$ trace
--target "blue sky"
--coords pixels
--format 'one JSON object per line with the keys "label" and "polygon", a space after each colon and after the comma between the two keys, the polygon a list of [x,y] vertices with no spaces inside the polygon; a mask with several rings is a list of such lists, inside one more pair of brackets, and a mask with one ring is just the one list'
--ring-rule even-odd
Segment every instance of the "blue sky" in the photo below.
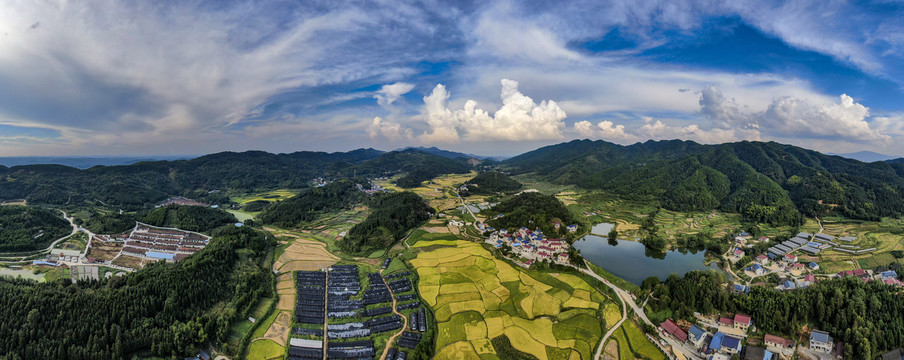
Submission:
{"label": "blue sky", "polygon": [[255,149],[277,152],[305,150],[343,151],[363,147],[385,149],[424,145],[491,155],[513,155],[541,146],[579,138],[601,139],[623,144],[652,139],[687,139],[709,144],[745,140],[777,141],[835,153],[868,150],[904,156],[904,1],[799,1],[794,3],[726,1],[593,1],[559,2],[312,1],[68,2],[0,1],[0,156],[49,155],[137,155],[194,154]]}

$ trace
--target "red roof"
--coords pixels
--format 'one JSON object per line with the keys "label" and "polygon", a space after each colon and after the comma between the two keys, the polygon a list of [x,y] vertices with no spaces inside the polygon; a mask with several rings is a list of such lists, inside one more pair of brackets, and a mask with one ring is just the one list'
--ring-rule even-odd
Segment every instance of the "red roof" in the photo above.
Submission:
{"label": "red roof", "polygon": [[789,347],[793,345],[793,341],[788,339],[787,339],[777,336],[769,334],[766,334],[764,338],[764,342],[771,344],[776,344],[783,347]]}
{"label": "red roof", "polygon": [[687,340],[687,333],[682,329],[673,321],[670,319],[668,319],[659,325],[662,327],[662,328],[683,342]]}
{"label": "red roof", "polygon": [[723,317],[721,317],[719,321],[720,323],[724,325],[733,326],[733,320],[729,318]]}
{"label": "red roof", "polygon": [[809,274],[805,276],[805,281],[807,281],[811,282],[815,281],[815,276],[811,274]]}
{"label": "red roof", "polygon": [[734,251],[735,254],[740,254],[738,255],[745,253],[742,250],[736,249]]}
{"label": "red roof", "polygon": [[749,316],[740,314],[736,314],[734,317],[734,322],[737,323],[745,324],[750,325],[751,323],[751,319]]}
{"label": "red roof", "polygon": [[767,256],[765,255],[761,255],[757,256],[757,259],[762,260],[768,259],[767,258]]}

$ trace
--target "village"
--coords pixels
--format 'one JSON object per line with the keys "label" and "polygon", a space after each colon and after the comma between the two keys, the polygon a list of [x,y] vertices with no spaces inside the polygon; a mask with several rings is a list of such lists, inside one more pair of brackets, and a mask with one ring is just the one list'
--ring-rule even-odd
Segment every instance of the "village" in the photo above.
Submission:
{"label": "village", "polygon": [[[523,266],[528,267],[536,261],[546,261],[555,262],[561,264],[569,264],[568,254],[570,247],[567,241],[560,239],[549,239],[539,230],[531,230],[525,227],[522,227],[516,231],[510,233],[505,229],[496,230],[491,228],[486,228],[484,224],[479,224],[478,227],[484,226],[485,229],[492,232],[485,242],[497,248],[508,247],[516,257],[524,259]],[[569,232],[573,232],[577,231],[577,225],[569,225],[567,228]]]}
{"label": "village", "polygon": [[662,335],[677,341],[685,350],[709,360],[730,360],[736,357],[745,360],[768,360],[791,359],[795,353],[803,354],[807,358],[827,360],[842,358],[843,343],[835,341],[827,332],[811,329],[806,340],[800,342],[768,333],[758,336],[754,320],[750,316],[742,314],[730,314],[725,316],[709,317],[696,313],[697,323],[680,325],[671,319],[662,322],[658,329]]}
{"label": "village", "polygon": [[[837,239],[833,236],[821,233],[813,234],[801,232],[792,238],[769,248],[765,254],[759,254],[752,258],[750,265],[743,268],[743,274],[750,279],[750,285],[735,283],[732,291],[747,293],[750,286],[768,286],[766,279],[774,274],[777,281],[773,288],[780,291],[790,291],[808,287],[822,279],[836,278],[853,276],[865,281],[878,281],[895,286],[904,286],[904,282],[898,280],[898,271],[887,268],[846,270],[835,273],[824,273],[821,269],[816,255],[823,251],[832,250],[850,254],[858,254],[874,251],[874,248],[862,249],[853,245],[842,245],[841,242],[848,243],[856,241],[856,237],[842,237]],[[769,242],[769,237],[760,237],[754,241],[745,231],[735,237],[736,247],[729,252],[728,260],[734,265],[747,257],[747,252],[757,243]]]}

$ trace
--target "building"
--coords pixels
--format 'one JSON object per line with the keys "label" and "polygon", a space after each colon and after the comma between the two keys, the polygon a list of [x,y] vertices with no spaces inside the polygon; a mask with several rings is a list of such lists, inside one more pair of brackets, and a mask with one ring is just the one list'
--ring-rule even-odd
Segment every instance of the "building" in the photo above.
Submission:
{"label": "building", "polygon": [[671,319],[668,319],[659,325],[666,332],[670,334],[682,342],[686,342],[688,338],[688,334],[682,329]]}
{"label": "building", "polygon": [[755,275],[762,275],[766,273],[766,271],[764,267],[762,265],[758,264],[754,264],[752,268],[752,272],[753,271]]}
{"label": "building", "polygon": [[785,254],[784,257],[784,261],[788,262],[789,263],[793,263],[797,262],[797,256],[792,254]]}
{"label": "building", "polygon": [[692,325],[688,331],[688,339],[694,346],[699,348],[702,344],[708,334],[705,330],[696,325]]}
{"label": "building", "polygon": [[717,332],[712,338],[712,339],[708,347],[709,351],[716,352],[722,351],[721,350],[722,346],[722,342],[725,336],[726,335],[720,332]]}
{"label": "building", "polygon": [[749,327],[753,325],[751,317],[746,315],[740,314],[736,314],[733,320],[735,328],[746,331]]}
{"label": "building", "polygon": [[721,351],[730,354],[739,354],[742,349],[741,340],[737,338],[730,336],[726,336],[722,340],[721,347]]}
{"label": "building", "polygon": [[885,353],[881,355],[881,360],[904,360],[904,350],[900,349],[896,349]]}
{"label": "building", "polygon": [[834,341],[832,337],[827,333],[822,331],[816,330],[812,330],[810,334],[809,347],[811,350],[818,351],[825,353],[831,353],[834,349]]}
{"label": "building", "polygon": [[747,360],[773,360],[775,356],[772,352],[764,348],[755,346],[747,346],[745,349],[745,353],[742,359]]}
{"label": "building", "polygon": [[745,254],[744,251],[743,251],[739,249],[735,249],[733,252],[733,256],[737,259],[741,259]]}
{"label": "building", "polygon": [[819,269],[819,265],[817,263],[813,262],[809,262],[809,264],[808,265],[811,270],[817,270]]}
{"label": "building", "polygon": [[574,224],[567,226],[567,230],[572,233],[576,232],[578,228],[578,225]]}
{"label": "building", "polygon": [[770,334],[766,334],[764,338],[764,343],[769,347],[776,349],[780,351],[789,350],[793,350],[794,346],[794,341],[777,336]]}
{"label": "building", "polygon": [[748,294],[750,290],[750,287],[742,284],[734,284],[732,288],[732,292],[738,294]]}
{"label": "building", "polygon": [[769,263],[769,258],[765,255],[761,254],[756,257],[756,260],[759,264],[766,265]]}

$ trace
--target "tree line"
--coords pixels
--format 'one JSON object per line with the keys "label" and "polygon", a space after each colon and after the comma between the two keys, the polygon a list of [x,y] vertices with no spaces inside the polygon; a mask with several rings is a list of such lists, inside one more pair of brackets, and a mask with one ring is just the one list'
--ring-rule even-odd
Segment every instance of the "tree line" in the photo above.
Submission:
{"label": "tree line", "polygon": [[230,327],[235,320],[247,317],[260,296],[271,296],[273,277],[262,260],[275,242],[271,235],[248,228],[230,227],[216,228],[211,242],[205,249],[177,263],[153,263],[138,271],[121,277],[73,283],[68,279],[47,283],[16,279],[0,278],[0,336],[0,354],[9,359],[123,359],[136,355],[181,356],[192,354],[197,347],[209,342],[226,343]]}
{"label": "tree line", "polygon": [[652,290],[660,300],[652,305],[655,310],[670,309],[675,317],[693,321],[693,312],[697,311],[705,314],[725,314],[742,313],[751,316],[758,329],[766,332],[795,338],[803,326],[829,332],[836,340],[844,343],[844,358],[873,359],[883,352],[904,346],[904,305],[899,288],[876,281],[865,282],[855,277],[850,277],[821,281],[806,288],[788,292],[779,292],[767,287],[753,286],[748,294],[735,294],[725,291],[722,286],[725,281],[722,275],[713,271],[687,273],[684,277],[673,274],[661,283],[654,278],[644,282],[643,287],[647,290]]}

